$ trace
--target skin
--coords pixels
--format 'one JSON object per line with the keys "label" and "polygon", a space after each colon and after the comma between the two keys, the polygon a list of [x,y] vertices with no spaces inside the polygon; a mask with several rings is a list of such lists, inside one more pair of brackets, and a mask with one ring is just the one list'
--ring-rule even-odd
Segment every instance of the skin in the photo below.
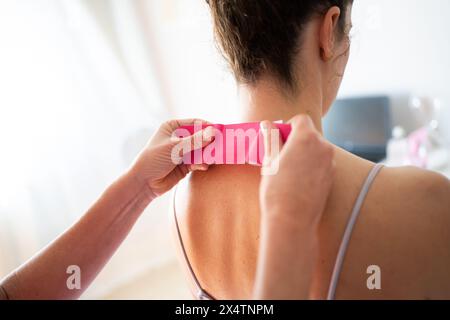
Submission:
{"label": "skin", "polygon": [[[345,259],[336,294],[336,299],[450,299],[450,181],[441,175],[410,167],[382,169],[369,192],[355,227]],[[263,212],[259,200],[260,173],[258,168],[247,166],[212,166],[207,173],[195,173],[179,187],[175,204],[185,247],[194,271],[203,288],[217,299],[247,299],[251,297],[257,274],[258,251],[263,235],[260,228]],[[287,95],[270,74],[265,74],[253,85],[239,85],[242,102],[242,121],[281,120],[287,121],[297,114],[309,114],[318,132],[322,131],[321,120],[336,97],[348,59],[350,43],[347,36],[340,37],[336,27],[340,11],[334,6],[323,16],[315,18],[305,26],[304,41],[295,66],[298,79],[308,79],[299,82],[297,93]],[[374,164],[334,147],[335,178],[318,227],[318,243],[317,262],[311,272],[311,284],[306,296],[312,299],[325,299],[340,242],[351,211],[363,184]],[[382,290],[368,290],[366,283],[368,277],[367,268],[372,265],[380,266],[382,274]],[[310,252],[311,241],[300,241],[301,252]],[[347,10],[346,34],[351,27],[351,10]],[[304,256],[292,255],[289,263],[298,263]],[[299,215],[306,208],[298,206]],[[309,257],[314,261],[314,249]],[[298,281],[297,275],[293,275],[294,282]],[[293,242],[285,246],[300,244]],[[300,190],[295,196],[303,195]],[[299,285],[298,291],[305,289]]]}
{"label": "skin", "polygon": [[[181,143],[183,146],[190,145],[193,150],[206,146],[211,142],[211,132],[206,129],[192,136],[181,139],[172,139],[172,133],[182,125],[193,124],[194,120],[176,120],[164,123],[150,141],[130,169],[113,184],[105,192],[80,220],[29,261],[21,266],[0,282],[0,299],[77,299],[86,290],[126,237],[139,217],[152,200],[170,190],[191,171],[208,171],[209,165],[185,165],[178,161],[174,163],[173,148]],[[300,116],[292,121],[292,135],[280,154],[269,153],[265,168],[276,162],[280,164],[279,174],[264,177],[261,184],[261,206],[264,213],[262,221],[263,238],[261,242],[261,260],[259,264],[259,274],[253,297],[257,299],[306,297],[311,281],[311,273],[313,261],[301,259],[297,263],[287,264],[296,249],[296,246],[285,247],[288,242],[308,243],[309,253],[317,253],[318,247],[316,233],[296,232],[300,230],[316,230],[332,183],[333,161],[333,150],[325,141],[320,139],[309,118]],[[68,275],[65,270],[72,265],[78,265],[81,271],[81,289],[69,290],[67,286]],[[287,197],[285,193],[278,190],[308,190],[310,196],[307,198]],[[273,128],[270,122],[265,122],[264,129],[266,151],[270,143],[270,138]],[[297,281],[293,282],[291,277],[275,276],[277,270],[284,270],[283,276],[294,270],[298,273]],[[299,205],[308,208],[300,219],[296,210]],[[318,163],[311,157],[305,155],[320,155],[323,160]],[[305,289],[298,291],[299,285]],[[177,156],[184,155],[182,150]],[[303,132],[310,132],[306,137]],[[309,178],[305,180],[305,172]],[[319,175],[323,179],[315,179]]]}

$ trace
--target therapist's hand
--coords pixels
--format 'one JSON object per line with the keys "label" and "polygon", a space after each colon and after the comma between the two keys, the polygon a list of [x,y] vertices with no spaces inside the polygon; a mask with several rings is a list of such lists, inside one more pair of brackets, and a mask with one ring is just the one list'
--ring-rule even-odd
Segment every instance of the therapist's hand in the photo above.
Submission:
{"label": "therapist's hand", "polygon": [[[277,219],[291,220],[296,223],[300,222],[307,226],[317,225],[320,220],[323,211],[333,182],[334,170],[334,149],[328,142],[324,140],[315,128],[313,123],[309,116],[301,115],[291,119],[292,131],[286,143],[278,154],[272,150],[268,156],[263,171],[269,172],[269,175],[263,175],[260,189],[262,212],[268,215],[276,215]],[[265,121],[261,124],[266,150],[270,150],[271,133],[278,129],[271,122]],[[278,167],[277,173],[272,169]]]}
{"label": "therapist's hand", "polygon": [[[192,120],[177,120],[164,123],[151,139],[129,170],[108,187],[99,198],[83,216],[76,223],[33,258],[0,281],[0,299],[78,299],[99,273],[126,237],[137,220],[148,205],[153,199],[169,190],[190,171],[209,169],[204,165],[192,166],[173,163],[171,155],[173,148],[179,144],[200,148],[210,143],[207,139],[203,139],[203,131],[184,139],[172,139],[172,133],[182,125],[190,125],[198,121]],[[206,128],[205,137],[212,137]],[[78,276],[78,285],[72,287],[77,281]]]}
{"label": "therapist's hand", "polygon": [[292,131],[285,145],[279,153],[271,149],[271,135],[278,132],[275,126],[269,122],[260,123],[264,137],[267,159],[264,163],[263,172],[270,175],[263,175],[260,187],[261,225],[260,247],[254,293],[254,299],[309,299],[315,265],[317,262],[319,246],[318,237],[318,228],[333,181],[334,162],[333,157],[333,149],[320,135],[316,130],[310,118],[306,116],[297,116],[291,121]]}
{"label": "therapist's hand", "polygon": [[[131,170],[136,178],[147,185],[150,191],[150,195],[152,199],[157,197],[165,193],[171,189],[190,172],[195,171],[204,171],[208,170],[208,165],[204,164],[194,165],[176,164],[172,159],[172,152],[177,145],[181,143],[187,143],[191,145],[191,150],[201,149],[211,143],[211,138],[212,134],[204,131],[212,130],[211,128],[200,131],[193,135],[185,138],[177,138],[173,136],[174,131],[182,126],[198,124],[199,122],[206,123],[206,121],[195,119],[187,120],[174,120],[166,122],[160,126],[158,130],[150,140],[146,147],[137,158]],[[195,144],[194,141],[201,141],[201,144]]]}

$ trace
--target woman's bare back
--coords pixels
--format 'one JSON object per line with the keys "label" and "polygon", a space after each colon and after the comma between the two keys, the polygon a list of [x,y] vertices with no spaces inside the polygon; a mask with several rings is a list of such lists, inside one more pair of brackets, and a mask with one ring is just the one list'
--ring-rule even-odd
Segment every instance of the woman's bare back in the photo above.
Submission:
{"label": "woman's bare back", "polygon": [[[413,299],[450,298],[450,182],[441,176],[412,168],[384,168],[375,181],[366,199],[355,227],[345,259],[337,290],[337,299],[387,299],[408,298]],[[195,274],[203,289],[217,299],[250,299],[253,287],[259,241],[259,190],[260,173],[259,168],[248,166],[215,166],[205,173],[196,173],[178,188],[175,206],[181,234],[188,258]],[[341,150],[337,150],[337,172],[334,185],[319,230],[320,252],[311,290],[311,298],[325,300],[340,242],[356,198],[373,164],[353,156]],[[382,283],[381,290],[369,290],[367,286],[368,266],[380,266]]]}

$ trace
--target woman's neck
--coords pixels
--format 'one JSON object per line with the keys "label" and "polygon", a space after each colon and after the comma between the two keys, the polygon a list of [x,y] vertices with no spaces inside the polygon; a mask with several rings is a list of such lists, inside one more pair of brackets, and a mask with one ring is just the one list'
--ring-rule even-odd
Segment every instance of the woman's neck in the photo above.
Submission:
{"label": "woman's neck", "polygon": [[317,129],[322,133],[321,117],[322,119],[322,93],[319,86],[304,86],[299,94],[293,95],[283,92],[277,84],[273,81],[263,79],[254,85],[241,85],[240,90],[240,95],[242,107],[242,112],[241,116],[242,120],[251,122],[253,121],[270,120],[275,121],[280,120],[287,121],[299,114],[308,114],[314,122]]}

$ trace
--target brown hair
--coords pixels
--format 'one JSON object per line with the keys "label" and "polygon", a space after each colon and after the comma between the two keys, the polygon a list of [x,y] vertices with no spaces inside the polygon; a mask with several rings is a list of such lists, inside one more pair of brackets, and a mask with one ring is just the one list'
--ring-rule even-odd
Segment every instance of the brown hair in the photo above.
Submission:
{"label": "brown hair", "polygon": [[345,14],[347,7],[354,0],[208,0],[213,19],[216,38],[225,57],[228,61],[236,78],[239,82],[250,83],[256,82],[263,72],[269,72],[284,84],[293,87],[296,81],[293,72],[293,64],[295,55],[299,49],[298,40],[301,36],[305,25],[315,14],[324,14],[330,7],[337,6],[341,9],[339,25],[339,32],[343,33],[345,26]]}

